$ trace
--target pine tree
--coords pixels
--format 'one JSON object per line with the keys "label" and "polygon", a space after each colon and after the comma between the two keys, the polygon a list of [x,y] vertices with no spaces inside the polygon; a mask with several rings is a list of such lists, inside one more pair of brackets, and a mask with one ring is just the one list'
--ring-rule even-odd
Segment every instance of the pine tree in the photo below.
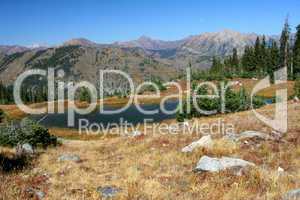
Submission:
{"label": "pine tree", "polygon": [[213,73],[220,74],[218,73],[223,73],[224,71],[224,69],[223,71],[224,67],[220,60],[219,58],[218,60],[218,58],[214,56],[212,62],[211,72]]}
{"label": "pine tree", "polygon": [[256,67],[255,61],[254,48],[252,47],[246,46],[244,52],[243,56],[242,57],[242,65],[243,71],[247,72],[254,71],[255,71]]}
{"label": "pine tree", "polygon": [[271,41],[271,45],[267,50],[267,72],[271,78],[272,82],[274,81],[274,74],[275,70],[279,68],[279,49],[276,41],[274,40]]}
{"label": "pine tree", "polygon": [[261,46],[260,39],[258,36],[255,42],[254,48],[254,52],[255,60],[254,59],[255,70],[256,72],[261,70],[262,66],[261,65]]}
{"label": "pine tree", "polygon": [[238,73],[239,71],[239,60],[237,52],[237,50],[235,47],[233,50],[233,54],[231,60],[231,64],[234,71]]}
{"label": "pine tree", "polygon": [[289,48],[290,30],[289,21],[288,23],[288,18],[287,18],[284,25],[281,35],[280,42],[280,46],[279,67],[281,68],[286,67],[288,71],[288,74],[291,74],[291,70],[289,66],[289,54],[290,56]]}
{"label": "pine tree", "polygon": [[267,61],[268,57],[267,45],[265,35],[263,35],[261,46],[260,53],[260,62],[259,67],[260,65],[262,74],[265,74],[267,71],[268,66],[266,65],[268,65]]}
{"label": "pine tree", "polygon": [[298,25],[296,29],[297,29],[296,38],[296,39],[293,50],[293,64],[294,78],[300,77],[300,25]]}

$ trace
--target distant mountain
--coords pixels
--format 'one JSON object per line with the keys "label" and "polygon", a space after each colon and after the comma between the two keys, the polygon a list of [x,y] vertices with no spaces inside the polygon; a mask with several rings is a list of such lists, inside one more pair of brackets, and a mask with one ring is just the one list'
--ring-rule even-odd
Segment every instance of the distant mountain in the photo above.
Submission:
{"label": "distant mountain", "polygon": [[[157,40],[144,36],[136,40],[131,41],[127,42],[118,42],[113,44],[123,47],[127,47],[130,48],[134,47],[141,48],[148,54],[161,59],[166,59],[172,61],[173,65],[177,67],[181,67],[185,65],[189,62],[192,62],[193,66],[202,68],[206,68],[210,66],[212,57],[214,56],[221,57],[226,57],[232,53],[233,48],[237,48],[239,54],[242,54],[246,45],[250,46],[254,45],[256,38],[263,36],[253,33],[246,34],[230,30],[223,30],[223,31],[211,33],[205,33],[188,37],[181,40],[175,41],[169,41]],[[279,40],[277,36],[266,36],[267,42],[271,39]]]}
{"label": "distant mountain", "polygon": [[15,45],[0,45],[0,52],[3,54],[11,54],[21,52],[28,50],[30,49],[28,48],[23,46]]}
{"label": "distant mountain", "polygon": [[75,38],[77,39],[72,39],[63,43],[63,46],[73,45],[77,45],[87,47],[97,46],[97,43],[96,43],[84,38]]}
{"label": "distant mountain", "polygon": [[184,43],[184,40],[172,41],[170,41],[156,40],[146,36],[142,36],[136,40],[125,42],[118,42],[114,43],[115,45],[123,47],[138,47],[147,50],[156,50],[173,49],[178,48],[180,45]]}
{"label": "distant mountain", "polygon": [[[158,40],[143,36],[136,40],[124,42],[116,42],[112,44],[99,44],[83,38],[77,38],[64,42],[61,46],[53,47],[47,47],[35,46],[31,47],[13,46],[0,46],[0,77],[3,82],[12,82],[16,77],[20,73],[27,69],[34,68],[43,68],[54,67],[68,71],[66,79],[77,81],[83,79],[91,81],[96,81],[96,74],[98,69],[122,69],[134,76],[136,80],[143,80],[150,76],[155,76],[167,79],[174,76],[178,70],[184,69],[190,61],[193,67],[202,69],[211,67],[211,61],[213,56],[224,58],[232,53],[233,48],[237,48],[239,55],[244,51],[245,46],[250,45],[254,45],[256,38],[263,36],[253,33],[245,34],[230,30],[223,30],[223,31],[211,33],[205,33],[188,37],[181,40],[173,41],[168,41]],[[266,36],[267,43],[272,39],[279,41],[279,36]]]}

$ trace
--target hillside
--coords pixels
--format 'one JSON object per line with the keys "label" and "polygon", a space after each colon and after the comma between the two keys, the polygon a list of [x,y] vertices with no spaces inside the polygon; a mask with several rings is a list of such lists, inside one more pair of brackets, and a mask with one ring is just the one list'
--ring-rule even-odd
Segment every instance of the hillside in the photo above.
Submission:
{"label": "hillside", "polygon": [[42,69],[46,69],[51,66],[57,70],[62,69],[65,71],[65,80],[72,81],[86,80],[96,84],[98,69],[119,69],[129,73],[136,81],[140,81],[152,76],[159,77],[164,80],[168,80],[172,77],[175,77],[177,73],[171,66],[157,61],[138,49],[134,48],[129,49],[114,47],[91,46],[90,43],[84,45],[86,41],[80,40],[73,40],[62,46],[40,50],[30,50],[7,55],[0,59],[0,78],[4,83],[11,84],[21,72],[29,69],[33,69],[37,68]]}
{"label": "hillside", "polygon": [[[300,165],[299,161],[300,143],[298,135],[300,130],[299,123],[299,104],[289,103],[288,112],[289,121],[287,134],[279,140],[248,140],[241,142],[228,141],[219,134],[213,135],[213,146],[209,148],[199,148],[189,153],[182,153],[181,149],[192,142],[197,140],[202,136],[195,132],[191,134],[167,134],[161,135],[154,132],[148,132],[147,135],[135,137],[97,137],[91,136],[89,141],[69,140],[64,140],[62,146],[42,151],[30,170],[26,170],[20,173],[11,175],[0,174],[2,182],[0,189],[1,194],[4,199],[14,199],[19,197],[28,198],[35,195],[42,194],[48,199],[99,199],[104,192],[103,188],[114,188],[112,194],[118,199],[126,199],[130,200],[137,199],[179,199],[220,200],[244,199],[251,200],[270,199],[274,200],[281,199],[287,191],[300,187]],[[256,166],[244,172],[240,175],[234,175],[229,170],[216,173],[193,171],[200,158],[205,155],[215,157],[226,156],[240,158],[254,163]],[[251,111],[244,112],[200,119],[194,119],[190,122],[212,124],[221,119],[228,123],[234,123],[236,134],[249,130],[255,130],[271,135],[271,129],[259,122]],[[261,114],[273,114],[273,104],[258,110]],[[59,161],[60,155],[73,155],[74,161]],[[168,124],[175,124],[175,120],[169,120]],[[2,148],[2,152],[12,151]]]}

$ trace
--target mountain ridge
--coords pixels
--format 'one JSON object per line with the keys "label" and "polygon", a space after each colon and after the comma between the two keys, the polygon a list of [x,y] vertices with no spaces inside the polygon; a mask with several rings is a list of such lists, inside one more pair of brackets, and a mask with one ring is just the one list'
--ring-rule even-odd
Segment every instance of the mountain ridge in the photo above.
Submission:
{"label": "mountain ridge", "polygon": [[[176,48],[185,42],[196,38],[200,38],[206,36],[220,35],[224,37],[228,35],[238,35],[251,36],[256,38],[257,36],[262,37],[262,34],[250,33],[244,33],[236,31],[229,29],[225,29],[215,32],[205,32],[195,35],[191,35],[178,40],[167,40],[155,39],[149,36],[143,35],[138,38],[134,40],[124,41],[118,41],[110,43],[98,43],[93,41],[86,38],[73,38],[64,42],[60,45],[48,46],[51,48],[57,46],[73,45],[90,46],[99,46],[104,45],[109,46],[109,45],[113,46],[128,47],[128,48],[133,47],[138,47],[149,50],[154,50],[169,49]],[[0,51],[5,53],[5,49],[9,54],[28,50],[37,49],[36,45],[29,46],[15,45],[0,45]],[[265,36],[273,38],[278,38],[278,36],[274,35],[269,36]],[[48,48],[45,46],[38,46],[38,48]]]}
{"label": "mountain ridge", "polygon": [[[32,48],[19,46],[15,45],[11,46],[0,46],[0,77],[3,82],[10,83],[21,73],[27,69],[36,68],[40,68],[45,69],[49,67],[53,67],[66,70],[68,75],[66,79],[75,81],[82,80],[89,80],[95,83],[96,77],[97,69],[117,69],[124,70],[135,77],[139,81],[148,78],[152,76],[159,77],[166,80],[170,78],[174,78],[177,73],[185,68],[190,62],[194,68],[205,69],[210,67],[213,56],[224,58],[232,53],[233,48],[237,48],[239,54],[241,55],[244,50],[245,46],[249,46],[254,45],[256,38],[263,36],[253,33],[246,34],[226,29],[222,31],[202,34],[187,37],[181,40],[169,41],[154,39],[146,36],[142,36],[136,40],[125,42],[120,42],[109,44],[99,44],[84,38],[76,38],[69,40],[58,46],[48,47],[44,47],[36,46]],[[272,36],[266,36],[267,42],[274,39],[278,42],[278,37]]]}

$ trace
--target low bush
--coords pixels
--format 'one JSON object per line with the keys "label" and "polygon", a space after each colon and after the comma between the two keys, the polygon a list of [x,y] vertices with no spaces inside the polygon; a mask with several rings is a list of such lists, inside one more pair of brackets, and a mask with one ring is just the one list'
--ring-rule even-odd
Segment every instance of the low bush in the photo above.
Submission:
{"label": "low bush", "polygon": [[28,143],[35,147],[39,146],[45,148],[48,146],[53,145],[57,145],[57,138],[54,136],[50,135],[49,130],[44,127],[31,120],[27,119],[23,119],[21,123],[15,124],[7,124],[0,127],[0,145],[5,146],[11,146],[11,147],[15,146],[19,144],[23,144]]}

